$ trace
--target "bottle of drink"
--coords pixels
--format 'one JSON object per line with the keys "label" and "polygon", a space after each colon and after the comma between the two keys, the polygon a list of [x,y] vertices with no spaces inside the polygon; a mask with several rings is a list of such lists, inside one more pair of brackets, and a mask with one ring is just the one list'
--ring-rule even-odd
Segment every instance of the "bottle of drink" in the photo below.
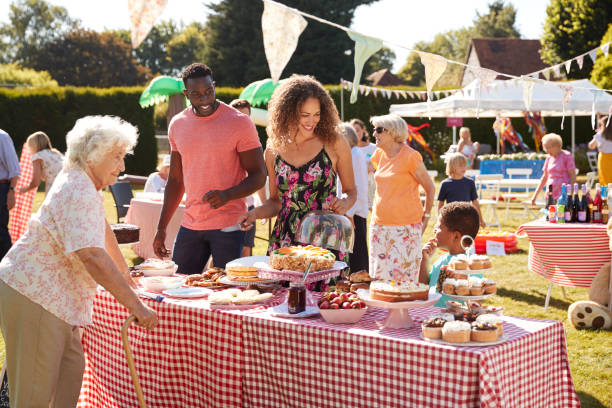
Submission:
{"label": "bottle of drink", "polygon": [[602,223],[607,224],[609,219],[608,195],[608,189],[606,186],[602,186],[602,211],[601,209],[602,217]]}
{"label": "bottle of drink", "polygon": [[598,182],[596,185],[596,193],[595,197],[593,201],[593,223],[602,223],[602,201],[600,189],[600,185]]}
{"label": "bottle of drink", "polygon": [[[553,189],[552,184],[551,182],[548,186],[548,189],[546,199],[546,204],[545,208],[548,210],[549,210],[551,206],[555,207],[555,202],[553,196]],[[547,221],[549,221],[549,215],[547,215]]]}
{"label": "bottle of drink", "polygon": [[582,184],[582,195],[578,211],[578,222],[583,223],[587,222],[588,210],[588,206],[586,194],[586,185]]}
{"label": "bottle of drink", "polygon": [[567,194],[566,185],[562,183],[561,189],[561,193],[557,201],[556,208],[556,219],[557,223],[565,223],[565,210],[567,199]]}
{"label": "bottle of drink", "polygon": [[572,212],[572,221],[570,222],[579,222],[578,219],[578,214],[580,205],[579,192],[579,187],[578,183],[574,183],[574,194]]}
{"label": "bottle of drink", "polygon": [[[587,211],[587,218],[586,222],[588,223],[592,223],[593,221],[593,200],[590,194],[590,190],[586,189]],[[585,184],[585,189],[586,187],[586,185]]]}
{"label": "bottle of drink", "polygon": [[548,210],[547,221],[551,223],[555,223],[557,222],[556,217],[556,206],[554,205],[550,205],[548,208]]}
{"label": "bottle of drink", "polygon": [[571,184],[567,184],[567,196],[565,208],[565,222],[568,223],[572,222],[572,211],[573,207],[572,192],[572,186]]}

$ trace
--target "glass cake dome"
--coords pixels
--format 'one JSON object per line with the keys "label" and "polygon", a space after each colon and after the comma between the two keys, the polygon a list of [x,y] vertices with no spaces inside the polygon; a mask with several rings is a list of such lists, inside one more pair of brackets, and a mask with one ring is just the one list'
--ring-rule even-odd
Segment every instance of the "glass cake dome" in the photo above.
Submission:
{"label": "glass cake dome", "polygon": [[305,215],[300,224],[296,233],[295,240],[303,244],[308,244],[328,249],[337,250],[341,252],[352,252],[354,240],[354,229],[352,223],[346,216],[326,211],[311,211]]}

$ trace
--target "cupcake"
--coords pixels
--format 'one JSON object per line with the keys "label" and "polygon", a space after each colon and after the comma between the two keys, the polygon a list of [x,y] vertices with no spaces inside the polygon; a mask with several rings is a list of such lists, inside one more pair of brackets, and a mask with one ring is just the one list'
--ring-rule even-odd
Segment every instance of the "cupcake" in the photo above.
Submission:
{"label": "cupcake", "polygon": [[456,283],[455,292],[457,295],[464,296],[468,296],[470,293],[469,284],[467,280],[457,280]]}
{"label": "cupcake", "polygon": [[492,267],[492,264],[490,260],[486,255],[482,255],[481,258],[482,265],[482,269],[488,269]]}
{"label": "cupcake", "polygon": [[455,279],[468,279],[468,274],[463,271],[453,271],[452,276]]}
{"label": "cupcake", "polygon": [[469,269],[474,270],[478,270],[483,269],[483,264],[481,260],[476,256],[475,256],[471,258],[470,259],[468,262]]}
{"label": "cupcake", "polygon": [[424,337],[432,339],[442,339],[442,328],[447,321],[440,317],[433,317],[426,320],[422,323],[422,332]]}
{"label": "cupcake", "polygon": [[479,316],[476,318],[476,322],[489,323],[497,327],[498,332],[498,336],[502,336],[503,334],[503,317],[492,314],[484,314]]}
{"label": "cupcake", "polygon": [[492,294],[496,293],[496,284],[494,280],[490,279],[484,279],[483,285],[484,293],[487,294]]}
{"label": "cupcake", "polygon": [[451,269],[458,270],[465,270],[468,268],[468,264],[466,260],[465,259],[461,259],[458,257],[456,257],[449,262],[449,266]]}
{"label": "cupcake", "polygon": [[442,328],[442,339],[448,342],[457,343],[465,343],[470,341],[471,335],[471,328],[470,323],[466,322],[458,321],[453,321],[451,322],[447,322]]}
{"label": "cupcake", "polygon": [[471,323],[471,341],[480,342],[492,342],[497,340],[498,336],[498,331],[496,326],[490,323],[477,321]]}
{"label": "cupcake", "polygon": [[462,310],[463,308],[464,307],[462,303],[453,300],[449,300],[445,302],[447,307],[448,308],[452,310]]}
{"label": "cupcake", "polygon": [[442,286],[443,292],[443,293],[448,294],[454,294],[455,292],[455,288],[457,283],[457,279],[449,278],[444,281]]}
{"label": "cupcake", "polygon": [[483,295],[484,291],[483,285],[483,281],[481,278],[475,277],[470,277],[468,280],[470,291],[470,295],[474,296],[478,296]]}

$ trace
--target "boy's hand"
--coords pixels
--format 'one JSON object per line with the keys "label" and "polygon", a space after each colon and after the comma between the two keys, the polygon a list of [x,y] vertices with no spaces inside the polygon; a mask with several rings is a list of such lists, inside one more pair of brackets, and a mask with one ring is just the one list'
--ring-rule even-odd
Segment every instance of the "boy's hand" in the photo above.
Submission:
{"label": "boy's hand", "polygon": [[432,238],[423,246],[422,253],[423,258],[427,258],[431,257],[437,248],[437,240],[434,238]]}
{"label": "boy's hand", "polygon": [[485,228],[487,227],[485,226],[487,226],[485,221],[484,220],[480,220],[480,227]]}

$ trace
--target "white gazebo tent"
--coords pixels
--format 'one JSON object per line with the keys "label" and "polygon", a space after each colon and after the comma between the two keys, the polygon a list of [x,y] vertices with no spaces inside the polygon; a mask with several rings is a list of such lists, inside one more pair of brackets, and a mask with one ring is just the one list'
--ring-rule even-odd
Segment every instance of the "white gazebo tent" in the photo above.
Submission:
{"label": "white gazebo tent", "polygon": [[[459,91],[448,97],[428,103],[399,104],[391,105],[390,112],[405,117],[479,117],[488,118],[500,116],[511,117],[523,117],[523,111],[539,111],[543,117],[548,116],[571,116],[572,128],[571,133],[572,147],[574,153],[575,141],[574,116],[591,116],[593,109],[598,113],[608,113],[612,105],[612,97],[586,79],[566,82],[533,83],[530,108],[525,106],[523,81],[505,80],[496,80],[481,89],[479,95],[479,80],[477,79]],[[573,93],[567,104],[563,107],[563,92],[560,85],[573,87]],[[599,95],[594,105],[594,93]]]}

